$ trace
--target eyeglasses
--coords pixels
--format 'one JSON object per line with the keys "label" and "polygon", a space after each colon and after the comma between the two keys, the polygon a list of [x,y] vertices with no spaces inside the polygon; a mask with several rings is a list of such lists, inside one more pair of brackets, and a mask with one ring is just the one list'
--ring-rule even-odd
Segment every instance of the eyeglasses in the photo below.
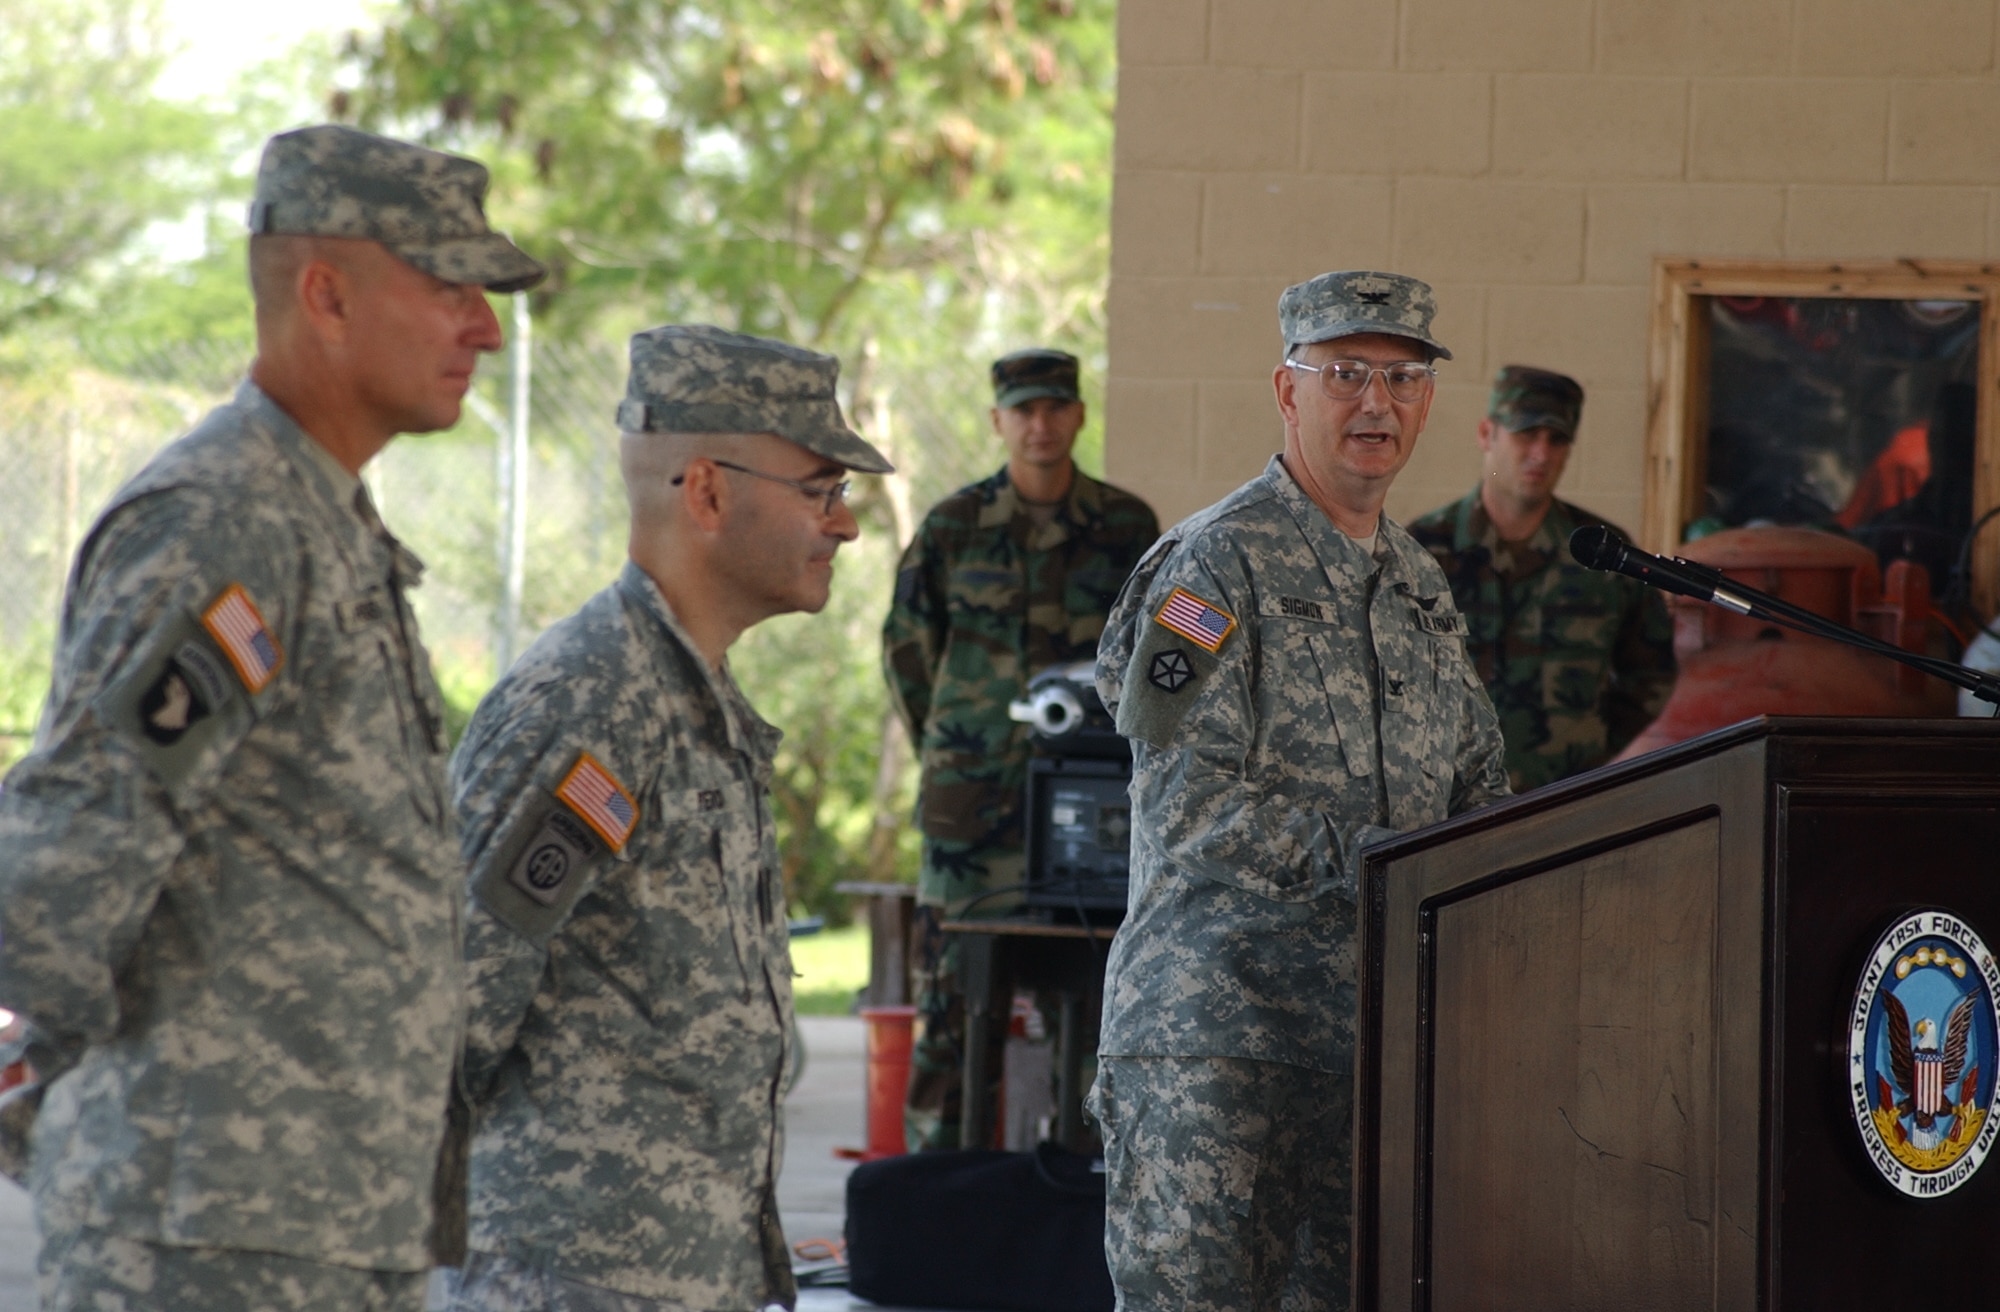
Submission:
{"label": "eyeglasses", "polygon": [[[809,498],[820,501],[822,515],[830,517],[838,505],[844,504],[851,487],[851,481],[844,479],[823,486],[773,475],[715,458],[712,463],[722,468],[793,488]],[[685,474],[673,478],[670,485],[679,486],[684,482]]]}
{"label": "eyeglasses", "polygon": [[1408,361],[1377,367],[1358,360],[1336,360],[1317,366],[1288,358],[1284,363],[1292,368],[1318,374],[1323,392],[1331,399],[1343,401],[1356,399],[1365,391],[1376,373],[1383,375],[1390,397],[1405,403],[1422,399],[1434,383],[1436,371],[1431,364]]}

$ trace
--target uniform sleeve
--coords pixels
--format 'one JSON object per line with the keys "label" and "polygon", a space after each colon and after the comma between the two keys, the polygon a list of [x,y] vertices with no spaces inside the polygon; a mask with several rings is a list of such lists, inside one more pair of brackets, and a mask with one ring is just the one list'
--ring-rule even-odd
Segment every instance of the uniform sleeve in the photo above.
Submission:
{"label": "uniform sleeve", "polygon": [[[0,1004],[28,1018],[47,1055],[110,1039],[121,1021],[115,977],[135,946],[189,837],[188,825],[214,791],[230,758],[258,719],[293,692],[292,670],[284,661],[296,615],[298,548],[270,518],[219,514],[198,491],[183,489],[153,495],[119,509],[96,529],[82,549],[66,601],[52,690],[34,748],[0,788]],[[217,608],[236,595],[229,615],[234,627],[217,620]]]}
{"label": "uniform sleeve", "polygon": [[1162,552],[1143,564],[1114,610],[1108,651],[1117,659],[1130,652],[1115,683],[1117,728],[1135,743],[1132,788],[1136,839],[1156,846],[1161,858],[1186,873],[1277,901],[1301,902],[1330,893],[1353,898],[1360,847],[1391,834],[1391,830],[1317,809],[1299,800],[1314,793],[1311,776],[1323,764],[1293,759],[1276,767],[1291,774],[1290,787],[1262,785],[1253,776],[1250,759],[1258,732],[1253,686],[1257,673],[1249,634],[1235,632],[1212,654],[1155,621],[1155,615],[1177,587],[1231,615],[1243,614],[1250,600],[1241,590],[1182,552]]}
{"label": "uniform sleeve", "polygon": [[1620,752],[1663,711],[1677,677],[1677,664],[1674,652],[1672,620],[1662,597],[1653,589],[1634,584],[1636,596],[1628,607],[1616,636],[1612,662],[1612,682],[1606,694],[1605,715],[1610,755]]}
{"label": "uniform sleeve", "polygon": [[945,644],[949,617],[943,548],[928,521],[907,546],[899,564],[892,604],[883,628],[883,657],[885,677],[890,697],[914,744],[921,744],[930,713],[932,692]]}
{"label": "uniform sleeve", "polygon": [[[600,772],[625,791],[610,755],[574,724],[565,722],[553,703],[559,694],[546,685],[505,680],[481,703],[452,762],[451,779],[468,876],[465,952],[468,1011],[464,1063],[468,1091],[475,1099],[486,1095],[516,1037],[546,971],[549,942],[568,920],[577,903],[621,857],[618,849],[563,797],[576,795],[571,778]],[[598,781],[597,795],[611,795]]]}
{"label": "uniform sleeve", "polygon": [[1456,661],[1462,692],[1461,726],[1455,750],[1453,783],[1448,811],[1452,816],[1512,795],[1505,760],[1505,746],[1492,702],[1461,640]]}

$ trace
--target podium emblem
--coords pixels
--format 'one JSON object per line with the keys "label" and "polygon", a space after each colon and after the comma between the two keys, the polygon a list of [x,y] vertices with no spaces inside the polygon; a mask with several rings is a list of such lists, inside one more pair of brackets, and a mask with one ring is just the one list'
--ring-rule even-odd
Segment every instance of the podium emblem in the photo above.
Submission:
{"label": "podium emblem", "polygon": [[1930,908],[1898,919],[1877,941],[1859,980],[1848,1022],[1848,1094],[1850,1109],[1871,1162],[1892,1187],[1914,1198],[1938,1198],[1961,1187],[1975,1174],[2000,1136],[2000,1116],[1995,1116],[1996,1073],[2000,1073],[2000,966],[1979,934],[1952,912]]}

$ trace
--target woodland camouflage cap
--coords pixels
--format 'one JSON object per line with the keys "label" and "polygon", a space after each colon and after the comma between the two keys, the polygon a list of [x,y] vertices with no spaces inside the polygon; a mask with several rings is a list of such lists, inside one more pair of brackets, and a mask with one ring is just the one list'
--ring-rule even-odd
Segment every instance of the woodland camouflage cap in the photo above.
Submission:
{"label": "woodland camouflage cap", "polygon": [[1041,396],[1073,401],[1082,399],[1079,389],[1079,362],[1075,356],[1065,351],[1049,348],[1031,348],[1008,354],[994,361],[991,367],[991,376],[995,392],[995,406],[1008,409]]}
{"label": "woodland camouflage cap", "polygon": [[1378,333],[1413,338],[1430,348],[1436,358],[1451,359],[1451,353],[1432,336],[1431,326],[1436,307],[1432,290],[1426,283],[1404,275],[1362,271],[1329,272],[1284,290],[1279,301],[1280,326],[1287,348],[1361,333]]}
{"label": "woodland camouflage cap", "polygon": [[617,425],[624,432],[773,433],[850,469],[870,473],[893,473],[893,464],[848,427],[841,413],[835,389],[839,366],[835,357],[784,343],[704,325],[670,325],[635,333],[630,342],[631,365],[626,396],[617,409]]}
{"label": "woodland camouflage cap", "polygon": [[546,269],[489,226],[482,208],[490,174],[479,162],[338,125],[319,125],[273,136],[264,149],[249,217],[251,234],[292,234],[364,239],[378,242],[410,266],[449,282],[480,285],[500,293],[530,289],[546,277]]}
{"label": "woodland camouflage cap", "polygon": [[1584,391],[1576,381],[1556,372],[1523,365],[1505,365],[1495,375],[1489,402],[1488,415],[1511,433],[1544,426],[1573,439],[1580,419]]}

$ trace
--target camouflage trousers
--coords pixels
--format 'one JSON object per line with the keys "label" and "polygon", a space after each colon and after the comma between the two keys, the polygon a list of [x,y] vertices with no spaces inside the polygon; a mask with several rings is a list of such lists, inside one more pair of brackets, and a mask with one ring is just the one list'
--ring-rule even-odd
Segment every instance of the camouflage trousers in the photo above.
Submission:
{"label": "camouflage trousers", "polygon": [[[967,1029],[965,996],[960,977],[958,944],[951,941],[937,928],[944,915],[939,908],[920,906],[916,910],[917,946],[914,964],[917,1015],[912,1044],[910,1077],[904,1110],[905,1144],[910,1152],[959,1149],[963,1095],[963,1066]],[[989,1089],[998,1091],[1006,1028],[995,1024],[989,1031],[988,1055]]]}
{"label": "camouflage trousers", "polygon": [[[913,969],[918,1015],[913,1040],[910,1082],[904,1110],[905,1140],[910,1152],[960,1148],[962,1073],[966,1031],[966,1006],[956,947],[937,928],[942,919],[963,914],[971,918],[989,918],[1013,909],[1021,899],[1015,887],[1025,876],[1025,860],[1020,850],[926,837],[920,888],[921,905],[917,908],[917,945]],[[1004,1026],[993,1026],[987,1069],[997,1091],[1005,1036]]]}
{"label": "camouflage trousers", "polygon": [[1106,1252],[1120,1312],[1342,1312],[1350,1306],[1352,1076],[1234,1058],[1102,1057],[1089,1101],[1106,1144],[1107,1190]]}
{"label": "camouflage trousers", "polygon": [[448,1306],[450,1312],[685,1312],[681,1305],[634,1296],[575,1281],[507,1257],[474,1250],[467,1255],[466,1264],[451,1283],[454,1291]]}
{"label": "camouflage trousers", "polygon": [[248,1251],[165,1246],[90,1228],[47,1237],[42,1245],[37,1282],[41,1312],[423,1312],[428,1275],[424,1272],[388,1272],[326,1265],[297,1257]]}

